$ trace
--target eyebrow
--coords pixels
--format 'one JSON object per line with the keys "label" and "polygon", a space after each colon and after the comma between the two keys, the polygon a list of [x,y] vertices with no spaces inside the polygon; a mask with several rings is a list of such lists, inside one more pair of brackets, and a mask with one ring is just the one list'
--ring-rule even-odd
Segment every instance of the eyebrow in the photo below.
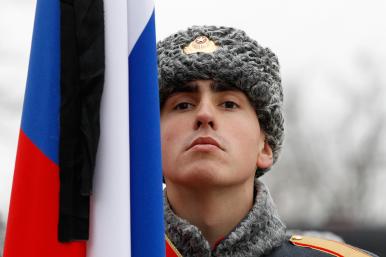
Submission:
{"label": "eyebrow", "polygon": [[242,91],[236,87],[235,86],[225,82],[217,81],[213,81],[210,85],[211,90],[214,92],[234,91]]}
{"label": "eyebrow", "polygon": [[[197,93],[199,90],[197,83],[193,81],[194,82],[189,82],[187,83],[174,88],[173,89],[170,93],[170,95],[176,94],[179,93]],[[211,91],[215,92],[234,91],[242,91],[236,87],[224,82],[218,81],[213,81],[210,83],[210,87]]]}

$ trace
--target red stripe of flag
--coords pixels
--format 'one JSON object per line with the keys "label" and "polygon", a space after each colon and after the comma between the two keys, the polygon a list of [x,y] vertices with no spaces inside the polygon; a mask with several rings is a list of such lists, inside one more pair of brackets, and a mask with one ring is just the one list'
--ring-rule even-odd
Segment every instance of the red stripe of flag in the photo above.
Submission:
{"label": "red stripe of flag", "polygon": [[5,245],[4,250],[4,257],[81,257],[86,256],[86,244],[83,242],[76,242],[65,244],[59,243],[57,239],[59,194],[59,175],[58,166],[43,154],[24,133],[20,130],[18,150],[16,161],[8,220]]}

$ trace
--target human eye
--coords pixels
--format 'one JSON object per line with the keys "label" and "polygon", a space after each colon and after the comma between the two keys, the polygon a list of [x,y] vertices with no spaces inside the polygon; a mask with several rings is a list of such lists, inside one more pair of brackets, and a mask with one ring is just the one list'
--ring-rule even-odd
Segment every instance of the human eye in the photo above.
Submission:
{"label": "human eye", "polygon": [[239,105],[233,101],[224,101],[221,105],[223,108],[228,109],[235,109],[239,108]]}
{"label": "human eye", "polygon": [[176,110],[185,110],[189,109],[193,107],[193,104],[192,104],[188,102],[179,102],[181,103],[177,103],[174,108]]}

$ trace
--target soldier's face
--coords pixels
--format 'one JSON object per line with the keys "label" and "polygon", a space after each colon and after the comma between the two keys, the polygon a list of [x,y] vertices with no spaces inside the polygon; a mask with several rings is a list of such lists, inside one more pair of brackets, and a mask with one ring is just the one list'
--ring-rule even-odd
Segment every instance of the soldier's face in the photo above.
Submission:
{"label": "soldier's face", "polygon": [[188,83],[172,94],[165,102],[161,111],[161,128],[162,150],[163,172],[166,182],[189,186],[229,186],[253,180],[256,168],[269,168],[272,164],[272,150],[266,142],[254,110],[244,93],[235,89],[211,80],[197,80]]}

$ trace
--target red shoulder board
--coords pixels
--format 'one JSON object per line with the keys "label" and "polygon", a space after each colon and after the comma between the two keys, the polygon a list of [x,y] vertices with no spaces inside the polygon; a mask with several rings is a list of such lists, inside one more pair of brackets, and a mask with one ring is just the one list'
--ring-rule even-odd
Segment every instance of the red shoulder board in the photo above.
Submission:
{"label": "red shoulder board", "polygon": [[295,245],[302,247],[310,248],[330,254],[334,256],[341,257],[371,257],[370,255],[364,252],[359,249],[349,245],[340,242],[329,240],[306,236],[300,235],[295,235],[290,238],[290,242]]}
{"label": "red shoulder board", "polygon": [[166,246],[166,257],[182,257],[182,256],[177,249],[173,244],[169,238],[168,238],[166,234],[165,236]]}

